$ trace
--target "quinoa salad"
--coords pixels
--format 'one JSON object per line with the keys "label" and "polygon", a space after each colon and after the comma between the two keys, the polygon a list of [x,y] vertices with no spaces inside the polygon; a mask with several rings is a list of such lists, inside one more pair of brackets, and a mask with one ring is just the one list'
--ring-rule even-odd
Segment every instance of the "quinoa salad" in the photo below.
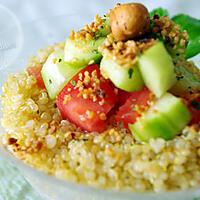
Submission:
{"label": "quinoa salad", "polygon": [[200,186],[200,72],[198,68],[193,62],[188,60],[200,52],[199,36],[200,26],[199,20],[184,14],[178,14],[172,17],[165,9],[159,8],[150,12],[144,5],[137,3],[118,4],[103,17],[97,15],[92,23],[84,26],[80,31],[71,31],[67,40],[40,50],[36,56],[31,57],[24,71],[9,75],[3,86],[0,98],[2,106],[2,114],[1,123],[5,131],[0,137],[1,145],[22,161],[34,168],[61,179],[98,188],[134,191],[140,192],[149,191],[157,192],[179,190]]}

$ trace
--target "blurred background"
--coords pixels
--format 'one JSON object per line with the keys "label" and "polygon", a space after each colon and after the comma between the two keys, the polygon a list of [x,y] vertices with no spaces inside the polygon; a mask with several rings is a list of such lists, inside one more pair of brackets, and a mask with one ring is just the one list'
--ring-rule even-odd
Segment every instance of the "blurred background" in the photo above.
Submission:
{"label": "blurred background", "polygon": [[[113,5],[119,2],[122,3],[127,2],[131,2],[131,0],[127,1],[128,0],[0,0],[0,2],[6,6],[14,12],[21,22],[25,22],[56,15],[65,14],[74,14],[74,13],[78,14],[83,13],[87,14],[89,13],[95,15],[96,13],[105,14],[109,8],[113,7]],[[200,0],[134,0],[138,2],[143,2],[150,9],[156,7],[161,6],[169,8],[170,12],[172,15],[178,12],[184,12],[193,15],[195,18],[200,16],[199,8],[200,8]]]}

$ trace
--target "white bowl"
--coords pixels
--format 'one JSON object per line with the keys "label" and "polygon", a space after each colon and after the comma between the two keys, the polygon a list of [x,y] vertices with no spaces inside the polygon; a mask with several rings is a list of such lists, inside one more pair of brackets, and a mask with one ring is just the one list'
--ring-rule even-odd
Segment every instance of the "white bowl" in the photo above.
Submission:
{"label": "white bowl", "polygon": [[[45,199],[62,200],[132,200],[156,200],[160,199],[165,200],[175,200],[179,199],[184,200],[195,200],[200,199],[200,188],[183,191],[174,192],[154,193],[142,193],[124,192],[109,190],[105,190],[97,189],[72,183],[67,181],[59,180],[30,167],[14,157],[8,151],[1,147],[0,150],[0,156],[14,163],[14,164],[21,172],[28,181]],[[84,15],[85,16],[71,15],[63,15],[43,20],[35,21],[31,23],[25,24],[22,25],[24,38],[24,44],[21,53],[18,58],[15,64],[5,69],[0,71],[0,87],[1,87],[6,78],[8,74],[14,72],[19,71],[24,68],[27,61],[28,56],[36,54],[38,49],[52,44],[56,42],[62,41],[65,39],[71,28],[77,29],[78,28],[92,20],[92,16]],[[0,135],[5,131],[3,129],[0,125]],[[1,118],[2,113],[0,113]]]}
{"label": "white bowl", "polygon": [[8,9],[2,5],[0,4],[0,51],[0,69],[3,70],[3,68],[4,68],[12,64],[18,56],[20,52],[22,45],[23,42],[22,31],[20,24],[16,16]]}

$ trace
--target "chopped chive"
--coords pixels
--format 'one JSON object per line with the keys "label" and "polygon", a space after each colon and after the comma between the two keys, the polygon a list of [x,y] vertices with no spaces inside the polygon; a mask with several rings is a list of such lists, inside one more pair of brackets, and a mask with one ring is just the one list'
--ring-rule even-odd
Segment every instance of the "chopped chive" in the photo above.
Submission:
{"label": "chopped chive", "polygon": [[184,78],[184,76],[178,76],[176,77],[178,81]]}
{"label": "chopped chive", "polygon": [[60,57],[58,61],[60,63],[62,60]]}
{"label": "chopped chive", "polygon": [[194,101],[191,102],[191,104],[196,110],[200,110],[200,102],[198,102],[194,100]]}
{"label": "chopped chive", "polygon": [[91,46],[94,47],[95,45],[95,41],[94,39],[91,43]]}
{"label": "chopped chive", "polygon": [[52,84],[52,80],[50,78],[49,80],[49,84]]}
{"label": "chopped chive", "polygon": [[93,49],[95,50],[91,51],[95,54],[98,54],[98,50]]}
{"label": "chopped chive", "polygon": [[73,80],[71,80],[70,83],[72,86],[76,86],[76,82]]}
{"label": "chopped chive", "polygon": [[133,70],[131,67],[128,71],[129,79],[131,79],[132,78]]}

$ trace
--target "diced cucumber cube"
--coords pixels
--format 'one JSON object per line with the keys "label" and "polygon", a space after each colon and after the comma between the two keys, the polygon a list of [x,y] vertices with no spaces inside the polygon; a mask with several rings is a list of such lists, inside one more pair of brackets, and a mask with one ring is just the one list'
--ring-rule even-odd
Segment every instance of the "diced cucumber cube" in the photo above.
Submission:
{"label": "diced cucumber cube", "polygon": [[148,112],[145,116],[140,119],[134,124],[129,124],[129,127],[133,134],[137,140],[142,141],[148,142],[151,138],[162,138],[166,140],[172,139],[175,136],[176,130],[166,118],[160,113],[155,111],[156,112]]}
{"label": "diced cucumber cube", "polygon": [[137,122],[133,124],[129,124],[129,127],[132,133],[135,137],[137,140],[142,141],[148,142],[151,138],[162,138],[166,140],[172,139],[173,138],[178,134],[180,133],[183,128],[187,125],[190,120],[190,115],[189,111],[180,98],[178,98],[168,93],[166,93],[166,94],[156,101],[154,105],[151,106],[148,110]]}
{"label": "diced cucumber cube", "polygon": [[42,77],[48,93],[51,99],[55,99],[58,94],[63,88],[68,81],[77,73],[82,69],[81,67],[77,67],[69,65],[68,63],[64,62],[64,52],[61,50],[57,50],[50,55],[47,60],[43,66],[42,71],[41,70]]}
{"label": "diced cucumber cube", "polygon": [[130,66],[129,67],[118,64],[117,62],[110,58],[108,58],[105,56],[104,56],[100,64],[100,67],[102,75],[106,78],[109,78],[113,83],[116,87],[129,92],[139,90],[143,88],[144,84],[139,70],[137,64]]}
{"label": "diced cucumber cube", "polygon": [[177,128],[178,132],[180,132],[186,125],[189,122],[190,118],[190,113],[188,109],[181,98],[178,98],[169,93],[166,93],[162,98],[158,100],[154,106],[154,108],[164,115],[173,125],[173,126]]}
{"label": "diced cucumber cube", "polygon": [[64,54],[64,58],[65,62],[69,63],[77,67],[80,67],[88,65],[89,62],[94,61],[95,63],[99,63],[102,57],[101,53],[98,51],[98,47],[102,44],[105,39],[104,37],[101,37],[95,40],[94,39],[88,40],[85,39],[81,40],[77,40],[75,39],[73,40],[69,38],[66,40]]}
{"label": "diced cucumber cube", "polygon": [[141,72],[142,76],[147,87],[158,97],[160,97],[175,84],[176,80],[175,72],[174,71],[174,67],[171,56],[169,55],[162,42],[158,42],[148,49],[140,56],[139,61],[139,68]]}

